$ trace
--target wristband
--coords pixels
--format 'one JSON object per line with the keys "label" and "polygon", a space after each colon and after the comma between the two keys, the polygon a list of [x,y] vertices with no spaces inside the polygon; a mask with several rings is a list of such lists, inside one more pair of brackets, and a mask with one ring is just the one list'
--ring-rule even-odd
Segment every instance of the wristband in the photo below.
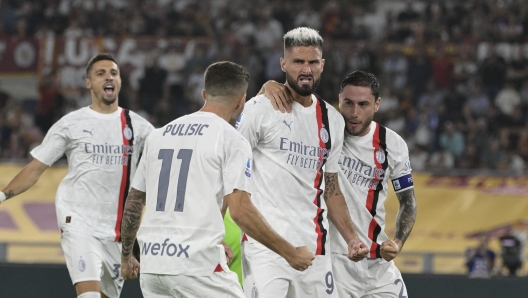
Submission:
{"label": "wristband", "polygon": [[0,191],[0,203],[6,200],[6,196],[4,192]]}

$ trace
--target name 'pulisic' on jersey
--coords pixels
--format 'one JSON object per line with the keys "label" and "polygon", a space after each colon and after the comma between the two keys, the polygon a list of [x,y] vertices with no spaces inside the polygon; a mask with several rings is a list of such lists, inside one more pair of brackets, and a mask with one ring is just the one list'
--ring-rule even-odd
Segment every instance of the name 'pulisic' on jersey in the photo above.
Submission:
{"label": "name 'pulisic' on jersey", "polygon": [[345,176],[350,183],[353,184],[371,189],[376,189],[380,181],[384,180],[385,173],[382,168],[374,168],[371,166],[362,162],[354,157],[349,157],[342,152],[338,162]]}
{"label": "name 'pulisic' on jersey", "polygon": [[281,137],[280,142],[279,149],[282,151],[288,151],[290,152],[287,157],[286,163],[292,165],[302,168],[319,170],[324,161],[328,158],[329,151],[325,148],[319,146],[307,145],[302,142],[296,142],[289,139],[285,137]]}
{"label": "name 'pulisic' on jersey", "polygon": [[190,124],[185,124],[181,123],[179,124],[173,124],[175,125],[170,124],[165,127],[165,131],[163,132],[163,136],[167,136],[165,135],[168,134],[168,136],[184,136],[203,135],[203,131],[204,129],[209,127],[209,125],[207,124],[196,124],[198,123]]}

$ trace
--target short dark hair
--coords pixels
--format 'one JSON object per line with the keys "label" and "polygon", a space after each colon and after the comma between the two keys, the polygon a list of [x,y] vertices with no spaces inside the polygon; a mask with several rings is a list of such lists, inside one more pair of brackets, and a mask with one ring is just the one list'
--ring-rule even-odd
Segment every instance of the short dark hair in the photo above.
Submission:
{"label": "short dark hair", "polygon": [[229,61],[222,61],[211,64],[206,70],[204,75],[205,91],[208,95],[215,96],[232,96],[241,94],[246,92],[249,80],[249,73],[243,66]]}
{"label": "short dark hair", "polygon": [[371,73],[357,70],[349,74],[342,80],[341,85],[340,92],[342,92],[344,88],[348,85],[367,87],[371,88],[371,93],[374,97],[376,101],[379,97],[380,91],[379,83],[376,77]]}
{"label": "short dark hair", "polygon": [[284,44],[284,50],[292,48],[290,47],[303,46],[313,46],[318,48],[322,50],[323,44],[323,38],[319,35],[318,31],[311,28],[305,27],[299,27],[289,31],[283,36]]}
{"label": "short dark hair", "polygon": [[87,65],[86,70],[86,77],[88,77],[90,71],[94,63],[105,60],[113,61],[116,65],[118,65],[117,61],[115,59],[111,54],[107,53],[100,53],[90,59]]}

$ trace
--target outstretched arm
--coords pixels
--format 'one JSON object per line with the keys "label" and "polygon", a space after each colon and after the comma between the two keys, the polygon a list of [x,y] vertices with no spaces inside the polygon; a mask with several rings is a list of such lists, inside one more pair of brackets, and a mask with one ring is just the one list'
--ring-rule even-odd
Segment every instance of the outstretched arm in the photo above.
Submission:
{"label": "outstretched arm", "polygon": [[286,260],[294,269],[302,271],[308,268],[312,264],[312,260],[316,257],[309,251],[307,247],[294,247],[272,229],[253,204],[248,193],[244,191],[235,190],[223,199],[226,200],[229,207],[231,217],[239,226],[244,232],[273,251],[285,258]]}
{"label": "outstretched arm", "polygon": [[33,186],[39,179],[42,174],[48,167],[47,165],[43,163],[36,159],[33,159],[30,163],[23,168],[8,184],[2,191],[5,195],[6,199],[9,199],[14,196],[20,194],[24,192]]}
{"label": "outstretched arm", "polygon": [[132,188],[129,193],[125,205],[121,228],[122,245],[121,264],[122,277],[126,280],[136,278],[140,268],[139,263],[131,254],[138,230],[141,222],[141,218],[146,199],[146,193]]}
{"label": "outstretched arm", "polygon": [[359,261],[368,255],[368,248],[359,238],[357,233],[354,228],[351,218],[344,196],[339,187],[338,178],[338,173],[324,173],[325,185],[324,197],[328,210],[328,217],[346,241],[348,245],[348,257],[354,261]]}
{"label": "outstretched arm", "polygon": [[380,249],[381,256],[386,260],[389,261],[395,258],[399,253],[401,251],[404,244],[410,234],[416,219],[416,198],[414,188],[413,188],[397,193],[396,195],[400,204],[399,210],[396,219],[396,231],[394,240],[388,240],[383,243]]}

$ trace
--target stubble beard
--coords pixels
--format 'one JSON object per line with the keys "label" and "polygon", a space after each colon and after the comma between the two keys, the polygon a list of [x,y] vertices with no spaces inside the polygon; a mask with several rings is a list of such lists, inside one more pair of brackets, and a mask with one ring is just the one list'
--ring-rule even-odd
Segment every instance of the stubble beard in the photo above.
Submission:
{"label": "stubble beard", "polygon": [[360,136],[369,128],[371,123],[373,119],[373,117],[370,118],[363,121],[361,127],[360,126],[359,131],[356,132],[352,129],[348,129],[348,120],[344,116],[346,123],[345,128],[348,134],[352,135],[353,136]]}

